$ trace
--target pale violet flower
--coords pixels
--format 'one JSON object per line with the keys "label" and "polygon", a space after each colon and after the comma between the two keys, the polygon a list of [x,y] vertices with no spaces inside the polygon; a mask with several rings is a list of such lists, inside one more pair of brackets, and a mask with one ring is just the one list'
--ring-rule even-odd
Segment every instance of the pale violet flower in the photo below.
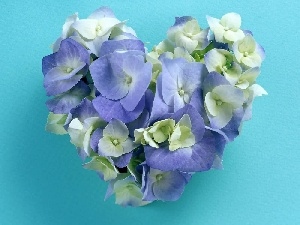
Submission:
{"label": "pale violet flower", "polygon": [[159,121],[155,122],[152,126],[145,129],[145,128],[136,129],[134,132],[135,140],[136,143],[140,143],[144,145],[148,144],[153,147],[155,148],[159,148],[158,144],[162,143],[170,138],[171,134],[173,131],[175,127],[175,121],[172,119],[166,119]]}
{"label": "pale violet flower", "polygon": [[134,206],[132,207],[142,206],[150,203],[150,201],[146,201],[142,200],[143,196],[143,193],[142,193],[140,188],[136,183],[133,176],[126,177],[128,178],[117,180],[113,185],[113,190],[115,194],[116,200],[116,204],[118,204],[124,206]]}
{"label": "pale violet flower", "polygon": [[116,178],[118,174],[118,171],[114,165],[111,159],[99,156],[94,156],[90,162],[84,164],[83,167],[86,169],[93,170],[97,172],[101,178],[105,181],[111,180]]}
{"label": "pale violet flower", "polygon": [[233,115],[234,110],[238,108],[242,107],[244,100],[242,91],[230,85],[221,85],[212,89],[211,92],[206,93],[205,98],[205,105],[210,117],[213,126],[220,129],[227,125],[228,123],[231,119]]}
{"label": "pale violet flower", "polygon": [[202,30],[197,22],[198,21],[191,17],[177,17],[175,23],[168,31],[168,38],[173,42],[174,42],[177,47],[183,47],[190,53],[197,49],[203,49],[207,46],[208,42],[207,36],[208,34],[208,29]]}
{"label": "pale violet flower", "polygon": [[169,149],[170,151],[174,151],[180,148],[185,148],[193,146],[195,143],[195,137],[191,130],[192,126],[190,118],[188,114],[184,114],[183,116],[176,125],[169,139]]}
{"label": "pale violet flower", "polygon": [[227,80],[233,85],[237,82],[238,79],[242,72],[242,68],[235,62],[234,61],[233,55],[228,51],[221,49],[211,49],[205,56],[205,63],[208,70],[210,72],[216,71],[217,72],[224,75]]}
{"label": "pale violet flower", "polygon": [[246,100],[244,104],[244,108],[245,114],[243,118],[243,121],[251,119],[252,115],[252,104],[255,98],[258,97],[265,95],[268,95],[267,91],[264,88],[257,84],[254,84],[247,88],[248,89],[243,90],[244,94]]}
{"label": "pale violet flower", "polygon": [[260,73],[260,69],[259,67],[255,67],[250,69],[249,69],[245,71],[239,76],[238,80],[235,85],[237,87],[244,90],[251,86],[253,84],[254,84],[257,77]]}
{"label": "pale violet flower", "polygon": [[174,171],[163,171],[151,168],[144,164],[143,169],[142,191],[144,192],[143,200],[154,201],[154,200],[171,201],[175,201],[179,199],[183,192],[186,184],[187,184],[191,177],[191,175],[187,173],[183,173],[176,170]]}
{"label": "pale violet flower", "polygon": [[51,112],[50,112],[48,116],[46,127],[46,131],[57,134],[61,135],[66,134],[67,134],[67,132],[64,127],[65,122],[67,118],[67,114],[55,114]]}
{"label": "pale violet flower", "polygon": [[71,139],[71,143],[76,146],[80,155],[84,158],[87,156],[90,156],[92,150],[90,146],[90,141],[93,131],[102,126],[106,123],[99,117],[99,115],[94,108],[92,104],[89,100],[85,98],[79,105],[71,110],[66,121],[65,127],[69,134]]}
{"label": "pale violet flower", "polygon": [[248,34],[244,37],[244,38],[238,41],[233,44],[233,50],[236,60],[243,65],[248,68],[259,67],[261,66],[261,64],[265,57],[265,53],[263,48],[258,44],[257,44],[252,35]]}
{"label": "pale violet flower", "polygon": [[99,141],[98,147],[98,151],[99,155],[105,156],[109,156],[118,157],[126,153],[130,152],[137,147],[137,146],[129,136],[129,132],[128,129],[124,123],[116,119],[112,119],[110,123],[104,128],[103,132],[103,136]]}
{"label": "pale violet flower", "polygon": [[241,23],[241,18],[239,14],[235,13],[229,13],[224,15],[221,19],[217,19],[209,16],[207,16],[207,20],[210,27],[210,28],[214,34],[215,38],[217,42],[226,43],[231,43],[241,39],[245,36],[243,31],[240,29]]}

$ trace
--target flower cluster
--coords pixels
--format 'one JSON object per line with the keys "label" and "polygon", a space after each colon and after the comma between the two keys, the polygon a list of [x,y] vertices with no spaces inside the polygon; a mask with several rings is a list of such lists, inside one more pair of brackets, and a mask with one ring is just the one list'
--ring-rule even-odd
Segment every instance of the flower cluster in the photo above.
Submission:
{"label": "flower cluster", "polygon": [[167,38],[154,47],[152,51],[147,51],[142,41],[138,39],[136,33],[122,21],[118,20],[109,8],[103,6],[90,15],[87,19],[79,19],[77,14],[68,17],[63,27],[62,35],[53,46],[53,53],[43,58],[42,63],[45,89],[48,96],[53,96],[46,103],[50,112],[46,127],[48,131],[58,134],[68,134],[84,162],[83,167],[97,172],[102,179],[109,182],[106,198],[115,193],[117,205],[141,206],[157,200],[174,201],[178,199],[194,173],[222,167],[222,156],[225,145],[239,135],[240,128],[243,122],[251,118],[252,103],[256,96],[267,94],[265,90],[255,82],[260,72],[261,64],[265,57],[263,48],[256,42],[251,32],[241,29],[241,17],[235,13],[229,13],[218,19],[207,16],[209,28],[202,29],[195,18],[186,16],[176,18],[175,24],[167,30]]}

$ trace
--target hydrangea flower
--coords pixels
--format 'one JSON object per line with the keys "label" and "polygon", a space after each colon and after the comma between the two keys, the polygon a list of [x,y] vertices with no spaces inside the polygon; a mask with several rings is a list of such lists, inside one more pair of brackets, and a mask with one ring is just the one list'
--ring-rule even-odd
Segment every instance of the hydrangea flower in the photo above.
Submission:
{"label": "hydrangea flower", "polygon": [[220,129],[226,126],[233,116],[235,110],[242,107],[244,101],[244,97],[243,92],[239,89],[233,86],[222,76],[215,72],[211,72],[207,77],[204,82],[205,89],[204,93],[205,99],[205,106],[207,110],[207,114],[210,121],[211,127]]}
{"label": "hydrangea flower", "polygon": [[184,121],[183,123],[179,123],[178,127],[180,132],[177,132],[171,141],[176,141],[176,149],[171,147],[169,142],[162,143],[157,149],[147,145],[144,145],[146,162],[151,168],[167,171],[179,170],[185,172],[205,171],[211,168],[216,154],[216,147],[215,149],[216,140],[211,132],[205,129],[204,122],[198,111],[188,104],[171,116],[177,123],[184,117],[189,116],[191,122],[191,126],[190,128],[188,122]]}
{"label": "hydrangea flower", "polygon": [[206,76],[207,72],[206,68],[203,64],[197,63],[191,63],[181,58],[171,60],[167,59],[163,60],[162,78],[161,83],[162,81],[162,96],[163,100],[166,104],[174,109],[173,113],[183,107],[190,102],[191,97],[196,88],[200,86],[202,79]]}
{"label": "hydrangea flower", "polygon": [[209,72],[211,72],[215,71],[219,73],[224,75],[227,80],[232,84],[234,85],[237,81],[242,72],[242,68],[235,61],[234,63],[234,58],[230,52],[222,49],[211,49],[205,56],[205,64]]}
{"label": "hydrangea flower", "polygon": [[144,201],[142,200],[143,196],[143,194],[140,189],[135,182],[134,178],[132,176],[126,177],[128,178],[117,180],[113,185],[113,190],[115,194],[116,198],[116,204],[118,204],[124,206],[141,206],[151,203],[148,201]]}
{"label": "hydrangea flower", "polygon": [[101,127],[105,124],[103,120],[99,117],[99,115],[92,105],[92,102],[85,98],[79,105],[71,110],[66,121],[65,128],[68,132],[71,138],[71,143],[76,146],[79,154],[84,158],[88,155],[89,157],[92,150],[90,146],[90,140],[92,132],[97,128]]}
{"label": "hydrangea flower", "polygon": [[99,155],[105,156],[109,156],[118,157],[126,153],[130,152],[137,147],[129,137],[128,138],[129,133],[128,129],[124,123],[118,120],[114,119],[112,119],[108,125],[104,128],[103,133],[103,137],[99,140],[98,147],[98,151]]}
{"label": "hydrangea flower", "polygon": [[146,165],[143,165],[143,183],[142,190],[144,193],[143,200],[150,201],[158,200],[167,201],[175,201],[179,199],[183,192],[186,184],[187,184],[191,176],[187,174],[177,171],[168,171],[168,172],[150,168]]}
{"label": "hydrangea flower", "polygon": [[86,169],[93,170],[97,172],[101,178],[105,181],[113,180],[113,179],[117,178],[118,172],[116,168],[113,164],[112,160],[109,159],[109,158],[98,156],[94,156],[90,162],[84,164],[83,167]]}
{"label": "hydrangea flower", "polygon": [[86,44],[90,51],[97,56],[101,55],[100,54],[100,48],[103,43],[108,40],[111,34],[113,29],[117,27],[117,28],[122,30],[126,32],[131,32],[134,37],[135,33],[132,29],[127,29],[123,22],[117,19],[111,9],[105,7],[101,7],[95,11],[86,19],[82,19],[78,20],[72,24],[72,28],[76,30],[84,40]]}
{"label": "hydrangea flower", "polygon": [[44,85],[47,95],[56,95],[60,94],[69,90],[77,84],[87,71],[87,67],[90,62],[90,57],[86,49],[79,44],[75,41],[71,39],[66,39],[61,42],[60,46],[59,51],[43,58],[42,64],[44,77]]}
{"label": "hydrangea flower", "polygon": [[241,23],[241,18],[239,14],[235,13],[229,13],[224,15],[221,19],[217,19],[209,16],[207,16],[207,20],[210,27],[210,28],[214,34],[215,38],[217,42],[227,43],[231,43],[241,39],[245,36],[243,31],[240,29]]}
{"label": "hydrangea flower", "polygon": [[241,63],[248,68],[259,67],[261,66],[261,64],[265,57],[264,49],[258,44],[255,41],[252,35],[248,34],[244,37],[244,38],[238,41],[233,44],[233,50],[236,60],[240,63]]}
{"label": "hydrangea flower", "polygon": [[176,17],[176,19],[175,23],[168,31],[168,39],[175,43],[175,45],[179,47],[183,47],[190,53],[197,49],[203,49],[208,45],[208,41],[207,37],[208,33],[208,29],[204,30],[201,29],[196,19],[186,16],[184,17]]}
{"label": "hydrangea flower", "polygon": [[54,133],[60,135],[67,134],[67,132],[64,127],[65,122],[67,118],[67,114],[55,114],[51,112],[50,112],[48,116],[46,127],[45,126],[46,131]]}
{"label": "hydrangea flower", "polygon": [[[101,95],[94,100],[95,108],[98,109],[99,114],[105,119],[112,119],[107,117],[107,112],[103,112],[100,108],[104,106],[100,104],[106,101],[106,105],[110,105],[111,107],[112,118],[116,118],[121,120],[124,122],[130,122],[138,117],[143,110],[144,95],[151,81],[152,67],[150,63],[145,63],[143,56],[134,52],[129,51],[124,53],[116,52],[102,57],[93,62],[90,68],[91,73],[95,86]],[[115,108],[111,106],[115,104]]]}

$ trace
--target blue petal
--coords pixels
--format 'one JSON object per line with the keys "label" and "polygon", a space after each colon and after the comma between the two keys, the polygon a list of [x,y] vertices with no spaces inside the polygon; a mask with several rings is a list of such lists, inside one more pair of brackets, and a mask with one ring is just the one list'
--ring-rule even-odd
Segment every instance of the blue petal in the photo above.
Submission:
{"label": "blue petal", "polygon": [[121,99],[120,102],[125,109],[129,111],[133,111],[149,86],[152,76],[152,64],[150,63],[144,63],[144,59],[139,58],[135,56],[128,56],[124,61],[124,69],[128,74],[132,76],[132,83],[128,92],[127,96]]}
{"label": "blue petal", "polygon": [[157,79],[156,84],[156,91],[153,103],[153,105],[149,122],[152,123],[159,119],[168,114],[173,113],[172,108],[167,105],[163,100],[162,93],[162,75],[160,74]]}
{"label": "blue petal", "polygon": [[[120,99],[126,96],[129,90],[128,86],[124,85],[124,77],[122,67],[123,57],[119,54],[114,53],[114,56],[105,56],[98,59],[93,62],[90,67],[90,72],[94,82],[94,84],[97,89],[103,96],[108,98],[114,100]],[[111,58],[114,57],[121,65],[111,63]]]}
{"label": "blue petal", "polygon": [[157,199],[164,201],[175,201],[179,199],[183,192],[186,184],[186,180],[185,178],[180,172],[176,171],[170,171],[172,172],[163,173],[163,178],[159,181],[155,182],[153,185],[153,192]]}
{"label": "blue petal", "polygon": [[77,118],[80,120],[78,121],[84,122],[85,119],[93,117],[99,117],[99,115],[93,106],[92,102],[86,98],[84,98],[78,106],[72,109],[71,110],[69,114],[65,124],[64,127],[67,131],[70,121],[71,123],[72,119]]}
{"label": "blue petal", "polygon": [[125,123],[129,123],[138,118],[138,117],[142,112],[144,108],[145,104],[145,99],[143,96],[142,98],[135,109],[132,111],[126,111],[119,101],[116,101],[110,100],[102,96],[99,96],[93,100],[93,104],[95,108],[103,119],[108,122],[112,119],[118,119]]}
{"label": "blue petal", "polygon": [[98,147],[99,141],[103,136],[103,129],[99,128],[98,128],[92,133],[90,141],[90,146],[93,150],[93,151],[97,153],[98,151]]}
{"label": "blue petal", "polygon": [[204,171],[209,170],[212,166],[215,158],[216,152],[216,140],[213,135],[210,131],[206,130],[202,140],[193,146],[189,148],[185,148],[179,149],[175,151],[169,151],[168,147],[157,149],[153,148],[149,146],[145,146],[145,155],[147,164],[152,168],[155,168],[164,171],[168,171],[179,170],[185,172],[189,172]]}
{"label": "blue petal", "polygon": [[59,114],[68,114],[70,110],[78,105],[84,97],[86,97],[90,92],[90,88],[84,82],[80,81],[79,83],[68,92],[64,94],[57,96],[54,98],[47,101],[46,104],[48,108],[48,110],[54,113]]}
{"label": "blue petal", "polygon": [[73,60],[77,60],[84,63],[89,64],[90,62],[90,56],[88,52],[82,45],[78,43],[74,40],[70,38],[69,38],[62,40],[59,50],[57,53],[56,58],[58,65],[68,65]]}
{"label": "blue petal", "polygon": [[116,51],[125,51],[134,50],[138,51],[145,52],[144,44],[142,41],[138,40],[129,39],[126,39],[122,40],[109,40],[103,43],[100,50],[100,57],[105,55],[110,54]]}
{"label": "blue petal", "polygon": [[216,86],[223,85],[230,85],[229,81],[223,76],[220,74],[216,72],[210,72],[204,80],[202,86],[203,92],[204,90],[204,96],[207,93],[212,91]]}
{"label": "blue petal", "polygon": [[44,83],[44,87],[48,96],[60,94],[69,90],[73,87],[80,81],[83,76],[84,75],[76,75],[68,79],[64,80],[60,80],[52,82]]}
{"label": "blue petal", "polygon": [[225,127],[221,129],[226,135],[228,137],[229,141],[233,141],[239,134],[239,128],[241,124],[242,120],[244,116],[244,110],[241,108],[237,108],[239,109],[234,110],[232,119],[229,122]]}
{"label": "blue petal", "polygon": [[53,68],[57,66],[56,57],[57,53],[53,53],[53,54],[43,57],[42,62],[42,71],[44,75],[44,76]]}
{"label": "blue petal", "polygon": [[130,161],[130,160],[132,156],[133,152],[129,152],[131,153],[124,154],[119,157],[111,157],[115,165],[116,166],[120,168],[123,168],[127,166]]}

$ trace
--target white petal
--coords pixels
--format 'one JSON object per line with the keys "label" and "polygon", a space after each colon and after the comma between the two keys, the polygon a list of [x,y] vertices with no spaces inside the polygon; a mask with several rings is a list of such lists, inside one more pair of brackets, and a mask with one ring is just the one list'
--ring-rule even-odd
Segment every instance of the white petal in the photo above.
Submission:
{"label": "white petal", "polygon": [[216,104],[216,99],[215,101],[214,96],[212,92],[208,92],[205,97],[205,101],[206,107],[211,115],[216,116],[218,114],[218,110]]}
{"label": "white petal", "polygon": [[234,43],[232,47],[234,53],[235,59],[236,57],[237,62],[241,63],[242,58],[244,57],[243,53],[239,51],[239,45],[241,42],[242,41],[238,41]]}
{"label": "white petal", "polygon": [[235,86],[239,88],[244,90],[245,89],[249,87],[249,82],[247,80],[243,80],[243,81],[236,84]]}
{"label": "white petal", "polygon": [[78,120],[80,119],[76,118],[74,119],[73,119],[69,125],[69,129],[70,128],[78,130],[82,130],[83,128],[83,124]]}
{"label": "white petal", "polygon": [[268,95],[268,94],[264,88],[257,84],[254,84],[250,87],[249,88],[252,92],[253,90],[253,93],[254,97],[258,96],[267,95]]}
{"label": "white petal", "polygon": [[215,49],[211,49],[205,56],[205,62],[207,69],[209,72],[216,71],[220,73],[221,72],[220,67],[221,67],[226,64],[226,57],[218,51]]}
{"label": "white petal", "polygon": [[212,30],[215,36],[216,41],[219,42],[223,42],[223,36],[225,31],[223,26],[220,24],[220,20],[209,16],[206,16],[207,20],[211,30]]}
{"label": "white petal", "polygon": [[225,39],[229,42],[235,42],[235,41],[243,39],[245,36],[242,30],[233,31],[231,30],[227,30],[229,31],[225,31],[224,36]]}
{"label": "white petal", "polygon": [[241,90],[230,85],[221,85],[216,87],[211,91],[218,96],[219,96],[220,100],[221,100],[226,103],[229,103],[233,108],[237,108],[241,107],[244,101],[244,96],[242,91]]}
{"label": "white petal", "polygon": [[249,53],[253,53],[255,51],[256,47],[256,43],[254,39],[251,34],[250,36],[249,34],[245,36],[241,41],[238,47],[238,50],[243,53],[247,52]]}
{"label": "white petal", "polygon": [[240,79],[245,80],[246,80],[250,83],[248,84],[253,84],[260,73],[260,69],[259,67],[255,67],[250,69],[249,69],[244,72],[241,76]]}
{"label": "white petal", "polygon": [[112,119],[108,125],[107,125],[103,131],[103,136],[105,137],[109,137],[119,139],[120,141],[124,141],[128,138],[129,132],[127,127],[124,123],[119,120],[115,119]]}
{"label": "white petal", "polygon": [[184,47],[187,51],[191,53],[192,52],[195,50],[198,45],[198,41],[197,40],[193,40],[189,38],[182,34],[177,34],[175,38],[175,42],[178,47]]}
{"label": "white petal", "polygon": [[79,20],[74,23],[73,23],[72,27],[76,30],[77,30],[79,34],[83,36],[85,38],[91,40],[93,40],[97,35],[96,29],[98,25],[98,20],[92,19],[81,19],[83,20]]}
{"label": "white petal", "polygon": [[241,61],[242,61],[242,63],[249,67],[260,67],[261,65],[262,60],[261,60],[260,56],[256,53],[253,53],[247,56],[248,57],[243,57]]}
{"label": "white petal", "polygon": [[211,124],[214,128],[218,128],[220,129],[226,126],[231,119],[232,117],[233,110],[231,105],[226,103],[223,103],[221,107],[220,105],[218,108],[218,115],[212,118],[210,118],[211,122]]}
{"label": "white petal", "polygon": [[229,13],[225,14],[221,19],[220,22],[223,26],[228,28],[234,31],[236,31],[240,28],[241,24],[241,18],[239,14],[235,13]]}

